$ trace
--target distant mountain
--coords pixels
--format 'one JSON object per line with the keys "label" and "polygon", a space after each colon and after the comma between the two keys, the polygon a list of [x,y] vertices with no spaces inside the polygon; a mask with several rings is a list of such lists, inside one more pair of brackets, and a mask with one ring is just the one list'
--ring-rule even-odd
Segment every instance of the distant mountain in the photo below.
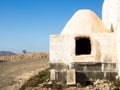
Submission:
{"label": "distant mountain", "polygon": [[0,51],[0,56],[5,56],[16,55],[16,54],[10,51]]}

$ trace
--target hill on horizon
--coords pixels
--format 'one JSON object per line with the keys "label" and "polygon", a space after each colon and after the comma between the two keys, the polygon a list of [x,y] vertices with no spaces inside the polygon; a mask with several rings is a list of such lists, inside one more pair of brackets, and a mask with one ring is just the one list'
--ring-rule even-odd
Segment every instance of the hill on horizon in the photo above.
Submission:
{"label": "hill on horizon", "polygon": [[7,56],[14,55],[18,55],[16,53],[9,51],[0,51],[0,56]]}

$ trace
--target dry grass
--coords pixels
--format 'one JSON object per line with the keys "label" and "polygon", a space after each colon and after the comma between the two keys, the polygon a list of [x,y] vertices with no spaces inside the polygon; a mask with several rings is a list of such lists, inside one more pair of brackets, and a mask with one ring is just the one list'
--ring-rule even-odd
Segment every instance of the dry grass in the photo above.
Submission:
{"label": "dry grass", "polygon": [[49,69],[47,69],[41,72],[38,73],[40,74],[33,76],[35,77],[30,78],[20,89],[20,90],[24,90],[28,87],[35,87],[49,79],[50,75]]}

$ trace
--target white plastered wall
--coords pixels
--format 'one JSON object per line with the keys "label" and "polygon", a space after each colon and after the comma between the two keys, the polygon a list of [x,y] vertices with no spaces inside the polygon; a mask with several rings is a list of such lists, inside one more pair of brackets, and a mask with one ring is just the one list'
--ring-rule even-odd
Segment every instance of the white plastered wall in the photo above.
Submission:
{"label": "white plastered wall", "polygon": [[51,35],[50,38],[50,63],[63,63],[67,65],[69,65],[70,68],[71,66],[72,61],[73,63],[72,55],[73,57],[73,52],[74,48],[73,50],[74,45],[74,41],[73,37],[68,36],[56,35]]}
{"label": "white plastered wall", "polygon": [[115,34],[116,32],[116,36],[117,38],[116,37],[117,43],[117,52],[116,56],[117,54],[118,66],[118,72],[120,77],[120,0],[104,0],[102,12],[102,19],[105,25],[110,31],[114,31]]}

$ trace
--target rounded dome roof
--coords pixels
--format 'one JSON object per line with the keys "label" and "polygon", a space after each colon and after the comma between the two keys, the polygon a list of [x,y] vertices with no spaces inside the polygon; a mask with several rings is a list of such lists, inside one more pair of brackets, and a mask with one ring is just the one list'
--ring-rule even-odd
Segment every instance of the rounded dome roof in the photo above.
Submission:
{"label": "rounded dome roof", "polygon": [[97,17],[95,13],[90,10],[80,10],[76,12],[68,22],[61,33],[61,34],[65,35],[64,34],[70,35],[87,34],[95,33],[104,32],[109,32],[109,31],[104,25],[102,21]]}

